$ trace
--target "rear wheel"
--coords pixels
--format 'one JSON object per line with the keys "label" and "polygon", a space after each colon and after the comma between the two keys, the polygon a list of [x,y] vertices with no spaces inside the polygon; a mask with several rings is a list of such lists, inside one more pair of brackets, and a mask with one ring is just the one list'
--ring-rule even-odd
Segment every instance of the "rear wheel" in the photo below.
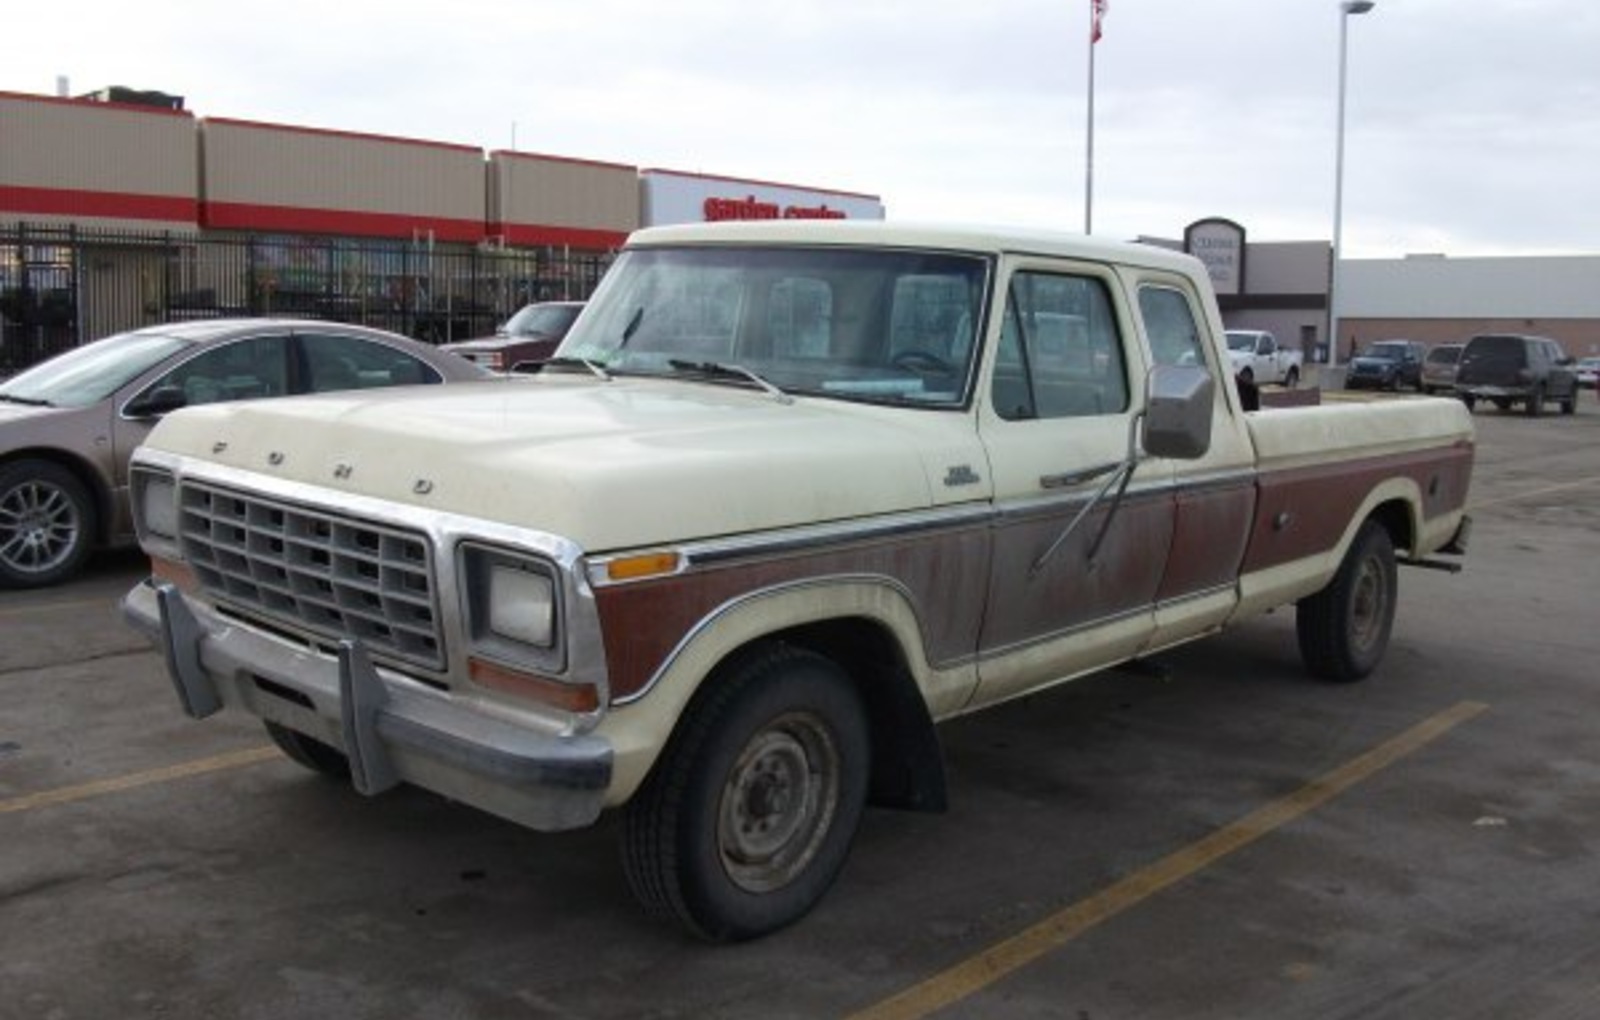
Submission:
{"label": "rear wheel", "polygon": [[844,671],[825,657],[784,645],[770,645],[741,660],[696,696],[650,777],[625,809],[623,827],[624,866],[631,888],[650,912],[675,919],[702,938],[714,941],[746,940],[790,924],[808,912],[832,883],[845,858],[865,802],[870,763],[870,738],[859,696]]}
{"label": "rear wheel", "polygon": [[1363,524],[1332,581],[1325,588],[1297,604],[1297,636],[1304,665],[1315,677],[1336,682],[1353,682],[1365,678],[1381,662],[1390,637],[1397,599],[1397,576],[1393,544],[1386,528],[1370,519]]}
{"label": "rear wheel", "polygon": [[1545,398],[1545,390],[1543,384],[1536,384],[1526,398],[1524,410],[1527,417],[1540,417],[1543,412],[1543,405]]}
{"label": "rear wheel", "polygon": [[50,461],[28,458],[0,468],[0,586],[23,588],[46,586],[63,581],[80,569],[92,549],[96,527],[96,509],[87,489],[72,472]]}

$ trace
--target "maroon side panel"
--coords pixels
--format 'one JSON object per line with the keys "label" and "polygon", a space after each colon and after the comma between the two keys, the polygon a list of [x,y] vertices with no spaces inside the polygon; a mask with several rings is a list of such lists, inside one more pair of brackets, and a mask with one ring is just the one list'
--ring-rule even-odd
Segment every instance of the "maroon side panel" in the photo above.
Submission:
{"label": "maroon side panel", "polygon": [[1171,553],[1157,596],[1160,602],[1216,589],[1236,582],[1254,520],[1255,486],[1253,479],[1245,478],[1234,482],[1179,491],[1177,499],[1175,530]]}
{"label": "maroon side panel", "polygon": [[690,631],[716,609],[744,595],[814,579],[860,574],[890,578],[908,590],[922,627],[924,647],[930,662],[948,662],[971,656],[976,648],[988,572],[989,532],[987,525],[966,526],[871,542],[842,542],[828,547],[698,567],[675,577],[600,588],[596,592],[614,700],[640,691]]}
{"label": "maroon side panel", "polygon": [[1410,477],[1423,493],[1423,516],[1429,520],[1464,507],[1473,455],[1472,443],[1462,441],[1450,447],[1265,473],[1259,478],[1260,500],[1243,569],[1248,574],[1334,549],[1351,519],[1371,491],[1383,481],[1398,476]]}
{"label": "maroon side panel", "polygon": [[1097,508],[1050,557],[1037,574],[1030,573],[1041,556],[1050,548],[1081,508],[1082,502],[1057,504],[1044,513],[1005,519],[997,526],[994,569],[982,642],[984,650],[1013,646],[1151,605],[1160,580],[1172,539],[1172,493],[1167,490],[1125,498],[1092,562],[1088,553],[1106,518],[1107,505]]}

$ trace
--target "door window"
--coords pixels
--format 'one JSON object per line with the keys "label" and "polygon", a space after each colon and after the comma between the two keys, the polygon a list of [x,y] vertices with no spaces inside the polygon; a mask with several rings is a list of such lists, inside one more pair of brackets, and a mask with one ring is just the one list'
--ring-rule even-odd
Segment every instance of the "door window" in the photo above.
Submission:
{"label": "door window", "polygon": [[1009,285],[991,393],[998,416],[1007,420],[1088,416],[1121,413],[1129,407],[1129,394],[1121,340],[1103,283],[1096,278],[1026,271],[1014,274]]}
{"label": "door window", "polygon": [[277,396],[287,393],[287,338],[282,336],[261,336],[224,343],[210,348],[174,368],[148,387],[146,392],[169,387],[181,390],[188,406],[233,400]]}

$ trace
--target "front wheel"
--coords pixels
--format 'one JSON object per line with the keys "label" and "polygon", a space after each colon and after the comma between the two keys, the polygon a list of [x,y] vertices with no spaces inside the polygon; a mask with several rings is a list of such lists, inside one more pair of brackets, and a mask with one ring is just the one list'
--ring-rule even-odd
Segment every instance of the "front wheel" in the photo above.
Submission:
{"label": "front wheel", "polygon": [[20,460],[0,469],[0,586],[20,588],[40,587],[61,582],[79,570],[91,551],[96,529],[96,510],[87,490],[75,475],[57,464],[41,459]]}
{"label": "front wheel", "polygon": [[798,920],[821,898],[841,869],[865,802],[870,762],[870,738],[861,701],[848,677],[830,659],[786,645],[771,645],[741,660],[697,695],[648,780],[625,808],[622,833],[625,871],[634,893],[651,913],[675,919],[697,935],[710,941],[735,941],[763,935]]}
{"label": "front wheel", "polygon": [[1307,670],[1320,679],[1341,682],[1355,682],[1368,676],[1383,658],[1390,637],[1397,601],[1397,574],[1393,544],[1386,528],[1372,519],[1363,524],[1333,579],[1320,591],[1300,601],[1297,606],[1297,635],[1302,658]]}

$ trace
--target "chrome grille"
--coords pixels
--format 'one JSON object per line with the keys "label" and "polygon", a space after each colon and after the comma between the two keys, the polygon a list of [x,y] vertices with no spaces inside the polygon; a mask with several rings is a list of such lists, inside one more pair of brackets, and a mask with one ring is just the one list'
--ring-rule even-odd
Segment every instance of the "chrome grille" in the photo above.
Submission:
{"label": "chrome grille", "polygon": [[179,538],[184,557],[209,592],[242,612],[304,628],[331,639],[360,638],[372,654],[436,670],[443,668],[443,650],[430,544],[423,535],[188,481],[180,487]]}

